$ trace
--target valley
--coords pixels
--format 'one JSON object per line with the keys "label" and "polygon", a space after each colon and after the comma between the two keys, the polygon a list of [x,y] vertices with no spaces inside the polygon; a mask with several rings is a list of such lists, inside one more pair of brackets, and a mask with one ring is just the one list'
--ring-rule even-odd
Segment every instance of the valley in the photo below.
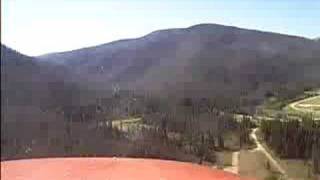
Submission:
{"label": "valley", "polygon": [[320,86],[320,45],[318,41],[299,37],[239,28],[215,24],[199,24],[190,27],[155,31],[139,38],[123,40],[75,50],[30,57],[1,44],[1,145],[4,149],[1,153],[1,161],[21,159],[52,157],[118,157],[153,158],[189,162],[227,171],[241,176],[260,180],[281,178],[297,180],[313,180],[320,172],[320,144],[319,95],[315,92]]}

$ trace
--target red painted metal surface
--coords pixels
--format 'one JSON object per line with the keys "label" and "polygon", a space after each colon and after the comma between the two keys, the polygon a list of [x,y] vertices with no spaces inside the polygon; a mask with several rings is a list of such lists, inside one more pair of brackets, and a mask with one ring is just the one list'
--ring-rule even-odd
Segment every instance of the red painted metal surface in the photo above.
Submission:
{"label": "red painted metal surface", "polygon": [[1,180],[63,180],[210,180],[243,180],[245,179],[238,176],[224,171],[194,164],[172,161],[149,159],[119,158],[45,158],[41,159],[30,159],[24,160],[2,161],[1,164]]}

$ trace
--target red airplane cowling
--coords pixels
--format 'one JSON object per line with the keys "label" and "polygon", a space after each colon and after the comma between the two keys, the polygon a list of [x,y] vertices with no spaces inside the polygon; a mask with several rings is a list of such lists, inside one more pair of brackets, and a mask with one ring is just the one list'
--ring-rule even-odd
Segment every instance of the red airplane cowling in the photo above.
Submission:
{"label": "red airplane cowling", "polygon": [[246,180],[234,174],[204,166],[201,166],[196,164],[173,161],[150,159],[126,158],[45,158],[41,159],[29,159],[23,160],[1,161],[1,180],[20,180],[24,179],[37,180]]}

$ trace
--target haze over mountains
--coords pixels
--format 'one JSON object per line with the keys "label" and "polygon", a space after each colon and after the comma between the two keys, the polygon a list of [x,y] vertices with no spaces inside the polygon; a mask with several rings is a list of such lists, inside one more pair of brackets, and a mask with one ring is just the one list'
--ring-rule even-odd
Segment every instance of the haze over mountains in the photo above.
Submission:
{"label": "haze over mountains", "polygon": [[[38,57],[27,57],[1,45],[1,76],[2,90],[13,94],[7,96],[14,104],[22,102],[33,103],[37,106],[43,106],[53,99],[59,104],[66,100],[65,95],[58,98],[60,90],[64,90],[68,87],[81,86],[93,92],[102,92],[111,88],[113,84],[118,84],[120,88],[153,92],[159,95],[169,95],[185,97],[208,97],[212,96],[245,97],[257,104],[262,101],[267,91],[279,91],[277,89],[283,89],[295,91],[308,87],[320,86],[320,43],[305,38],[251,30],[213,24],[201,24],[182,29],[172,29],[156,31],[140,38],[134,39],[121,40],[93,47],[65,52],[48,54]],[[6,103],[3,97],[2,104]]]}

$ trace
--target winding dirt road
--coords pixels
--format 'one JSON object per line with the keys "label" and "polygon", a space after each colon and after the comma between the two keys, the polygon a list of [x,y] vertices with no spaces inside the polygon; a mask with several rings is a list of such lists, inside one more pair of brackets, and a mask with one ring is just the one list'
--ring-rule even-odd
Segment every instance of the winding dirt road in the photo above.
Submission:
{"label": "winding dirt road", "polygon": [[281,173],[284,177],[288,178],[288,176],[285,171],[281,166],[273,157],[262,145],[259,141],[256,135],[256,130],[257,132],[258,128],[257,128],[253,129],[253,130],[250,135],[253,139],[257,146],[253,151],[260,151],[266,156],[269,161],[277,171]]}

